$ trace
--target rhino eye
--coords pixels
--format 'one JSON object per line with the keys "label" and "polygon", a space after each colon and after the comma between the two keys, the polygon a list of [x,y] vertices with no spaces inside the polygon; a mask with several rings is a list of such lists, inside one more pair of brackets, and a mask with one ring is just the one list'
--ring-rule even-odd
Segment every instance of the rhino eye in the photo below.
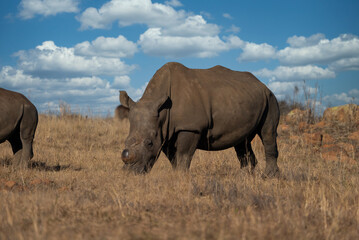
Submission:
{"label": "rhino eye", "polygon": [[149,139],[145,139],[144,142],[145,146],[149,148],[151,148],[153,146],[153,142]]}

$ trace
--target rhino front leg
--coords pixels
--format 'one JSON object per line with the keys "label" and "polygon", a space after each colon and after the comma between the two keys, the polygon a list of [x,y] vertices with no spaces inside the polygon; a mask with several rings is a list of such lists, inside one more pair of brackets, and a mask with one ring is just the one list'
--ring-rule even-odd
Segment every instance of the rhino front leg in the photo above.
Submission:
{"label": "rhino front leg", "polygon": [[178,133],[177,139],[175,145],[175,152],[173,156],[172,160],[170,159],[173,169],[185,170],[185,171],[189,169],[190,167],[191,161],[196,150],[200,139],[200,135],[198,133],[182,131]]}
{"label": "rhino front leg", "polygon": [[32,142],[32,138],[31,140],[27,140],[23,141],[22,140],[23,146],[21,157],[21,158],[16,159],[19,161],[15,164],[21,169],[24,169],[28,167],[28,163],[29,163],[33,156]]}

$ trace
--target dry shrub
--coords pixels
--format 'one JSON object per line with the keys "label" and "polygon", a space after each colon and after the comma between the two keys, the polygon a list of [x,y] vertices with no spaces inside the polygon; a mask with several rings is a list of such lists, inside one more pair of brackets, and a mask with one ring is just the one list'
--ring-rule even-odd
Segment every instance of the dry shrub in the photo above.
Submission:
{"label": "dry shrub", "polygon": [[308,147],[301,138],[292,140],[285,136],[279,136],[279,164],[281,171],[281,177],[270,180],[264,180],[260,177],[265,165],[263,148],[258,138],[254,140],[253,147],[259,162],[254,176],[245,169],[241,169],[233,149],[215,152],[196,151],[191,168],[188,173],[172,171],[169,162],[162,154],[151,173],[146,175],[136,175],[123,171],[120,156],[129,127],[128,121],[118,122],[111,119],[72,117],[61,117],[41,115],[35,140],[34,148],[35,156],[28,170],[16,171],[11,168],[11,149],[8,143],[0,144],[0,239],[359,239],[359,166],[340,162],[330,162],[322,160],[315,148]]}

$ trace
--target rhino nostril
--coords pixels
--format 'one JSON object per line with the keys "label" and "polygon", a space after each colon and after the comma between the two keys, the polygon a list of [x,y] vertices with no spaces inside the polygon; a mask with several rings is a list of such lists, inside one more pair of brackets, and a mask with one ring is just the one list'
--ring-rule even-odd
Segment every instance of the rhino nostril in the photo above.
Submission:
{"label": "rhino nostril", "polygon": [[128,159],[129,157],[129,151],[130,150],[126,149],[122,152],[122,159]]}

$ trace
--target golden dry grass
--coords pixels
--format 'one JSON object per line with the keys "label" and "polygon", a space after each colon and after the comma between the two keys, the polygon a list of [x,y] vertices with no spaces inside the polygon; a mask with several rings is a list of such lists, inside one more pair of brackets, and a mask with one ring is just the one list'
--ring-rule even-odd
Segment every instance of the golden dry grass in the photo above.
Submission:
{"label": "golden dry grass", "polygon": [[259,140],[253,143],[259,164],[255,174],[251,175],[245,170],[241,170],[233,150],[214,152],[196,151],[189,173],[172,171],[169,162],[161,155],[150,174],[137,176],[123,171],[120,156],[128,130],[128,122],[120,123],[111,119],[82,118],[77,116],[60,118],[53,116],[41,115],[35,140],[34,149],[35,156],[29,169],[22,171],[15,171],[8,163],[12,155],[10,145],[6,143],[0,144],[0,239],[359,239],[359,164],[322,160],[313,147],[305,145],[302,141],[295,141],[282,137],[279,142],[280,156],[278,162],[283,177],[264,181],[260,176],[265,165],[263,149]]}

